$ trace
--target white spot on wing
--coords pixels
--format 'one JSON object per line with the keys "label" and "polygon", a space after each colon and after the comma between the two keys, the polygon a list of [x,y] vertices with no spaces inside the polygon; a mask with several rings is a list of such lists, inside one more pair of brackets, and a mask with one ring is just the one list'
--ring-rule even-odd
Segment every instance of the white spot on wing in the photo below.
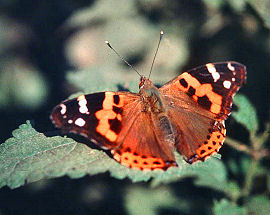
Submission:
{"label": "white spot on wing", "polygon": [[214,64],[210,63],[206,64],[206,66],[209,72],[212,76],[214,80],[215,83],[220,77],[220,74],[217,72],[215,67]]}
{"label": "white spot on wing", "polygon": [[233,66],[232,65],[230,62],[227,64],[228,69],[232,71],[235,71],[235,67]]}
{"label": "white spot on wing", "polygon": [[79,106],[86,106],[87,102],[87,100],[85,99],[81,99],[83,100],[79,100]]}
{"label": "white spot on wing", "polygon": [[89,114],[88,109],[86,106],[82,106],[79,108],[79,112],[83,114],[85,113]]}
{"label": "white spot on wing", "polygon": [[86,123],[84,119],[80,118],[79,118],[75,120],[75,124],[81,127],[85,125],[85,123]]}
{"label": "white spot on wing", "polygon": [[62,104],[60,104],[61,109],[60,112],[63,116],[65,114],[67,109],[66,110],[66,105]]}
{"label": "white spot on wing", "polygon": [[223,86],[227,89],[230,89],[231,86],[231,82],[226,80],[223,82]]}
{"label": "white spot on wing", "polygon": [[232,78],[233,83],[235,80],[235,78]]}
{"label": "white spot on wing", "polygon": [[82,95],[77,98],[78,104],[80,107],[79,109],[80,113],[85,114],[89,114],[87,106],[87,101],[84,95]]}
{"label": "white spot on wing", "polygon": [[71,124],[73,123],[73,120],[69,119],[71,120],[68,120],[68,123]]}

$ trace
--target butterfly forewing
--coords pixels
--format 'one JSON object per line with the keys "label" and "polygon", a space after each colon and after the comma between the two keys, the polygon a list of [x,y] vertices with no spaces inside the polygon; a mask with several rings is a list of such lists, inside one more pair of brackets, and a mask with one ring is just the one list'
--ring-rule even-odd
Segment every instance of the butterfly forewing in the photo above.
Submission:
{"label": "butterfly forewing", "polygon": [[239,63],[233,62],[222,62],[218,63],[210,63],[193,69],[183,73],[175,79],[163,86],[160,90],[163,91],[167,91],[169,89],[171,94],[176,94],[180,91],[184,92],[202,107],[217,115],[215,118],[226,119],[230,112],[232,101],[234,94],[238,91],[240,87],[246,79],[246,70],[245,66]]}
{"label": "butterfly forewing", "polygon": [[118,135],[122,129],[122,122],[124,109],[127,104],[131,104],[139,100],[139,96],[135,94],[122,92],[102,92],[85,95],[82,95],[74,99],[68,100],[62,103],[55,107],[51,115],[51,118],[55,125],[60,128],[65,132],[71,132],[79,134],[88,138],[94,141],[100,146],[106,149],[109,149],[117,147],[117,139]]}

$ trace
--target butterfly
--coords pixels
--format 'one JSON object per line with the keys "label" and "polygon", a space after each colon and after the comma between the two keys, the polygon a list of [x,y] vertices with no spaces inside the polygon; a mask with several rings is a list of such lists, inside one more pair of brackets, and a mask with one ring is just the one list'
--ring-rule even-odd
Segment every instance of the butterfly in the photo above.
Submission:
{"label": "butterfly", "polygon": [[197,161],[203,161],[213,154],[219,151],[225,139],[226,131],[224,122],[230,114],[233,97],[246,79],[246,67],[238,62],[228,62],[210,63],[195,68],[183,73],[160,88],[156,87],[150,79],[142,76],[139,85],[139,93],[125,92],[113,92],[109,91],[83,95],[73,99],[64,101],[53,109],[51,119],[54,124],[65,132],[71,132],[84,136],[102,148],[110,151],[116,161],[127,167],[143,170],[166,169],[177,166],[174,151],[179,152],[187,162],[192,164]]}

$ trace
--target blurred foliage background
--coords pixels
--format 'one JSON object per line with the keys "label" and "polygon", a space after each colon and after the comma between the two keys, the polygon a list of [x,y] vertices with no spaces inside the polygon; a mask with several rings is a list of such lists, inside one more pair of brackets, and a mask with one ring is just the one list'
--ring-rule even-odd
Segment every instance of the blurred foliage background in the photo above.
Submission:
{"label": "blurred foliage background", "polygon": [[[241,93],[246,95],[257,111],[259,122],[259,132],[263,132],[269,119],[270,93],[270,2],[266,0],[171,0],[167,1],[157,0],[113,0],[79,1],[69,0],[47,1],[0,0],[0,107],[1,115],[0,144],[10,137],[13,130],[29,119],[37,130],[50,136],[58,134],[48,118],[52,108],[71,94],[79,91],[87,93],[96,91],[113,90],[128,88],[136,92],[139,79],[136,73],[128,68],[103,42],[107,39],[140,73],[148,74],[161,29],[166,31],[154,67],[152,79],[161,85],[186,70],[205,63],[232,60],[246,65],[248,73],[247,84],[241,89]],[[148,183],[133,184],[127,179],[121,181],[111,178],[107,173],[75,180],[64,177],[47,181],[41,181],[13,190],[6,187],[0,190],[0,214],[135,214],[270,214],[269,191],[270,187],[269,158],[261,163],[263,170],[257,174],[247,198],[224,198],[224,194],[207,187],[194,186],[194,177],[151,189]],[[248,156],[225,145],[220,152],[228,173],[228,180],[237,183],[239,187],[243,187],[250,160]],[[232,118],[226,121],[228,135],[233,138],[248,143],[249,132]]]}

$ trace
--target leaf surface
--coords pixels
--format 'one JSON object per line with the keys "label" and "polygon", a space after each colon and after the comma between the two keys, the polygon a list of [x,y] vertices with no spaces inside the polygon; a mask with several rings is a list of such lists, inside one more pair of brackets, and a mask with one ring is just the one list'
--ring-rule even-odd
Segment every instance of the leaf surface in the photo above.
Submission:
{"label": "leaf surface", "polygon": [[237,205],[231,202],[226,199],[222,199],[220,202],[216,201],[214,204],[214,214],[217,215],[247,215],[247,212],[245,208],[237,206]]}
{"label": "leaf surface", "polygon": [[237,105],[238,109],[238,111],[236,112],[232,112],[232,116],[234,117],[236,121],[240,123],[247,128],[249,132],[251,132],[255,133],[258,129],[258,120],[255,108],[253,106],[246,97],[240,94],[237,94],[234,99],[234,103]]}
{"label": "leaf surface", "polygon": [[177,153],[178,168],[170,168],[166,171],[159,170],[151,171],[142,171],[128,168],[121,165],[101,150],[92,149],[87,145],[77,142],[70,138],[62,137],[58,136],[54,137],[47,137],[43,134],[36,131],[31,125],[29,121],[22,125],[17,129],[13,131],[13,137],[9,139],[4,143],[0,145],[0,173],[0,187],[7,186],[11,188],[15,188],[31,182],[46,178],[53,178],[67,175],[72,178],[77,178],[82,177],[87,174],[92,175],[102,173],[109,171],[112,176],[118,179],[128,178],[134,182],[147,181],[153,177],[152,185],[157,185],[161,183],[167,183],[179,180],[185,177],[194,177],[197,184],[201,186],[209,186],[215,189],[222,190],[226,190],[226,174],[225,167],[219,159],[213,157],[204,162],[198,162],[192,165],[186,163]]}

